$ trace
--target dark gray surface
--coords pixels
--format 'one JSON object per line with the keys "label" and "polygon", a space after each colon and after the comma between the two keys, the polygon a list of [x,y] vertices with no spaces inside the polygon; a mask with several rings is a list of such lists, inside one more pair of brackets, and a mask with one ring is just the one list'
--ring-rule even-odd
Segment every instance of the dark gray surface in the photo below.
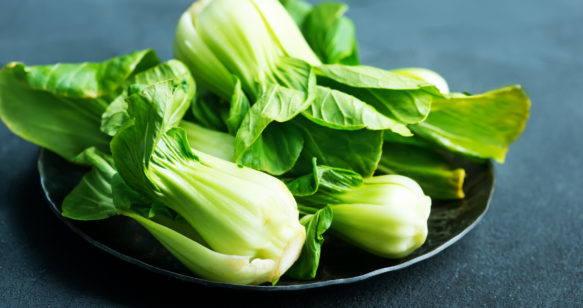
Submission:
{"label": "dark gray surface", "polygon": [[[70,232],[49,210],[42,196],[36,169],[37,148],[13,135],[2,124],[0,133],[0,306],[142,306],[168,304],[233,303],[251,306],[395,306],[412,305],[467,306],[471,305],[554,306],[583,306],[583,202],[580,193],[583,183],[583,144],[581,124],[583,120],[583,2],[578,0],[546,1],[431,1],[400,1],[351,1],[349,15],[356,22],[363,63],[381,67],[424,66],[440,72],[448,81],[453,90],[477,93],[512,83],[522,83],[532,100],[531,118],[523,135],[510,149],[506,164],[497,166],[497,185],[489,214],[469,235],[437,256],[409,268],[353,285],[305,292],[270,294],[225,291],[176,282],[122,262],[94,248]],[[190,1],[98,0],[39,1],[1,0],[0,5],[0,62],[22,61],[28,64],[45,64],[57,62],[96,61],[146,47],[155,48],[162,59],[170,58],[175,21]]]}

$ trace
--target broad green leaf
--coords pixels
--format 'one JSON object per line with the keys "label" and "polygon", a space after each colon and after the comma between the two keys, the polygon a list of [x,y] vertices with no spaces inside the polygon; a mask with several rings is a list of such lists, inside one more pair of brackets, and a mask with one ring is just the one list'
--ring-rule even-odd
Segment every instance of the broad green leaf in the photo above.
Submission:
{"label": "broad green leaf", "polygon": [[144,70],[157,65],[159,61],[154,51],[150,49],[146,49],[110,59],[99,63],[93,63],[87,62],[76,64],[64,64],[60,63],[52,65],[36,66],[26,68],[26,75],[25,80],[31,89],[42,90],[62,97],[83,99],[103,97],[108,95],[116,90],[131,76]]}
{"label": "broad green leaf", "polygon": [[[102,151],[108,152],[109,137],[100,131],[99,126],[101,113],[94,108],[101,103],[89,102],[93,99],[72,99],[55,95],[49,92],[31,89],[26,83],[27,68],[23,64],[17,63],[11,63],[0,71],[0,117],[11,131],[22,138],[39,146],[46,148],[71,161],[84,150],[93,146]],[[106,109],[104,104],[101,112]]]}
{"label": "broad green leaf", "polygon": [[432,100],[436,97],[441,97],[439,90],[432,84],[389,71],[367,66],[322,65],[315,68],[315,72],[319,76],[318,83],[344,92],[354,96],[369,104],[386,116],[405,124],[417,123],[424,120],[429,112]]}
{"label": "broad green leaf", "polygon": [[500,163],[504,162],[506,152],[509,146],[522,132],[529,116],[530,100],[520,86],[511,86],[476,95],[468,96],[453,95],[449,98],[434,100],[431,112],[424,122],[409,127],[414,133],[453,152],[480,158],[491,158]]}
{"label": "broad green leaf", "polygon": [[225,123],[230,134],[235,135],[241,125],[243,120],[250,108],[250,104],[248,99],[243,90],[240,80],[235,76],[234,77],[236,81],[235,88],[230,102],[230,106],[227,118],[225,119]]}
{"label": "broad green leaf", "polygon": [[355,97],[345,93],[325,87],[317,86],[315,98],[310,106],[302,114],[307,118],[320,125],[335,129],[348,130],[357,130],[365,128],[372,130],[390,130],[405,136],[411,135],[411,133],[405,125],[390,118],[380,113],[374,108]]}
{"label": "broad green leaf", "polygon": [[[286,184],[292,194],[296,197],[304,197],[311,196],[317,193],[320,189],[333,192],[342,192],[352,187],[362,184],[363,180],[362,176],[350,170],[321,165],[317,165],[317,159],[313,158],[313,172],[297,178],[291,181]],[[313,202],[308,203],[313,205]]]}
{"label": "broad green leaf", "polygon": [[[139,91],[149,85],[168,80],[173,80],[178,84],[187,87],[194,82],[187,67],[179,61],[175,60],[171,60],[155,66],[137,74],[126,81],[121,94],[114,99],[109,105],[103,114],[101,120],[101,131],[110,136],[114,136],[117,131],[126,124],[129,119],[127,112],[127,96]],[[194,85],[189,91],[195,91]]]}
{"label": "broad green leaf", "polygon": [[126,81],[136,74],[159,63],[158,59],[152,50],[143,50],[97,63],[60,64],[28,67],[20,63],[11,63],[0,71],[0,116],[6,124],[14,133],[27,140],[52,151],[71,161],[86,148],[93,146],[102,151],[108,152],[108,143],[109,137],[101,133],[99,129],[101,116],[114,97],[118,95]]}
{"label": "broad green leaf", "polygon": [[304,138],[304,148],[293,171],[294,174],[305,174],[313,170],[312,159],[316,157],[319,164],[352,170],[364,176],[371,176],[376,168],[381,155],[383,139],[383,131],[360,130],[354,131],[336,130],[318,125],[302,117],[298,117],[291,122],[302,129]]}
{"label": "broad green leaf", "polygon": [[104,219],[118,214],[118,211],[113,202],[113,197],[111,185],[111,180],[115,172],[112,159],[94,148],[89,148],[74,159],[79,163],[93,166],[91,170],[83,176],[81,181],[65,198],[62,204],[62,215],[69,218],[77,220],[95,220]]}
{"label": "broad green leaf", "polygon": [[188,108],[194,93],[194,83],[183,86],[171,80],[167,80],[147,87],[141,91],[132,95],[127,98],[128,106],[128,113],[134,124],[122,128],[114,137],[111,142],[111,150],[118,170],[120,174],[130,187],[140,192],[147,192],[152,191],[146,172],[151,157],[159,143],[164,137],[169,129],[177,125]]}
{"label": "broad green leaf", "polygon": [[114,136],[117,132],[120,129],[129,121],[129,117],[127,113],[127,103],[126,101],[127,97],[127,93],[122,93],[116,98],[111,102],[102,115],[101,120],[100,130],[105,134],[109,136]]}
{"label": "broad green leaf", "polygon": [[306,215],[300,219],[300,223],[306,228],[306,239],[299,258],[294,264],[285,274],[293,279],[310,280],[316,277],[320,259],[322,246],[324,242],[323,234],[330,228],[333,218],[333,211],[328,205],[312,214]]}
{"label": "broad green leaf", "polygon": [[[303,141],[300,134],[293,131],[297,130],[288,124],[278,125],[264,133],[270,123],[275,122],[287,122],[307,108],[311,102],[306,100],[306,92],[282,87],[278,85],[267,85],[260,97],[245,116],[237,133],[235,144],[235,153],[237,163],[274,174],[281,174],[292,168],[300,152]],[[291,151],[293,151],[284,157],[278,157],[278,155]]]}
{"label": "broad green leaf", "polygon": [[313,161],[314,167],[313,172],[297,178],[287,183],[287,185],[299,204],[305,208],[300,208],[300,213],[309,214],[314,212],[304,207],[311,207],[318,210],[328,204],[343,203],[338,199],[338,195],[346,192],[352,188],[363,184],[363,177],[359,174],[350,170],[315,164],[317,163],[315,157]]}
{"label": "broad green leaf", "polygon": [[358,50],[354,24],[351,20],[343,16],[349,7],[343,3],[329,2],[316,5],[305,18],[301,28],[308,42],[314,51],[323,62],[329,64],[335,64],[358,65]]}
{"label": "broad green leaf", "polygon": [[[303,60],[287,57],[281,57],[277,65],[272,73],[275,79],[272,82],[288,88],[299,90],[304,92],[306,97],[305,100],[309,102],[314,93],[316,85],[316,77],[312,66]],[[257,85],[263,88],[263,85]]]}
{"label": "broad green leaf", "polygon": [[238,158],[237,163],[254,169],[263,171],[271,174],[278,175],[282,174],[288,171],[293,167],[300,155],[303,148],[304,140],[301,130],[295,126],[289,123],[273,123],[268,126],[250,147]]}
{"label": "broad green leaf", "polygon": [[459,199],[464,198],[463,186],[465,175],[464,169],[455,167],[449,158],[430,148],[417,146],[408,144],[385,142],[383,146],[383,153],[377,171],[386,174],[397,174],[409,177],[416,181],[421,187],[424,193],[432,198],[439,199]]}
{"label": "broad green leaf", "polygon": [[62,215],[68,218],[78,220],[98,220],[107,218],[119,214],[113,203],[111,187],[111,178],[106,175],[97,168],[94,168],[82,177],[81,181],[64,200],[62,206]]}

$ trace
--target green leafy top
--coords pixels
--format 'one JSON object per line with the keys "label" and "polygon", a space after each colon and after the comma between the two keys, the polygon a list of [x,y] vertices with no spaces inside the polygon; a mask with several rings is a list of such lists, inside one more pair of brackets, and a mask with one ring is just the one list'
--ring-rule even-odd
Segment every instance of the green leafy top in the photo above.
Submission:
{"label": "green leafy top", "polygon": [[[124,126],[129,119],[127,112],[127,97],[132,94],[141,90],[149,85],[168,80],[173,80],[178,85],[182,87],[189,87],[189,84],[194,82],[191,75],[186,66],[179,61],[175,60],[169,60],[169,61],[159,64],[135,75],[128,79],[125,83],[122,91],[107,108],[101,117],[101,130],[110,136],[114,136],[120,128]],[[189,95],[194,95],[195,87],[193,86],[188,90],[194,92]],[[175,122],[180,119],[174,119]]]}
{"label": "green leafy top", "polygon": [[342,3],[331,2],[321,3],[313,7],[304,20],[301,27],[306,39],[314,51],[323,62],[329,64],[337,64],[359,65],[357,41],[355,35],[355,28],[353,22],[342,15],[347,11],[348,6]]}
{"label": "green leafy top", "polygon": [[[285,122],[290,120],[308,107],[311,102],[306,100],[306,92],[275,85],[266,84],[262,94],[243,119],[236,136],[235,150],[237,162],[253,168],[266,171],[273,174],[281,174],[291,169],[298,157],[303,143],[301,134],[294,132],[295,128],[288,125],[284,126],[273,126],[266,131],[271,122]],[[282,140],[290,140],[285,142],[291,146],[287,151],[280,156],[273,157],[267,156],[271,149],[286,149],[281,142]],[[273,145],[272,141],[278,143]]]}
{"label": "green leafy top", "polygon": [[10,63],[0,71],[0,117],[14,133],[25,139],[50,150],[71,161],[84,150],[93,146],[104,152],[108,152],[109,137],[100,132],[99,125],[101,116],[115,96],[120,92],[127,79],[148,68],[158,64],[158,60],[153,50],[144,50],[111,59],[99,63],[60,64],[28,67],[21,63]]}
{"label": "green leafy top", "polygon": [[[335,64],[333,65],[321,65],[315,69],[320,84],[326,85],[350,94],[373,106],[376,110],[399,123],[408,124],[417,123],[423,121],[429,113],[432,100],[442,96],[438,89],[432,84],[400,74],[389,71],[367,66],[351,66]],[[393,131],[399,133],[405,131],[401,128]]]}
{"label": "green leafy top", "polygon": [[450,151],[473,157],[484,158],[492,158],[499,163],[503,163],[508,146],[522,133],[529,115],[530,101],[527,95],[520,86],[511,86],[476,95],[469,96],[456,94],[443,99],[434,100],[431,112],[425,121],[410,127],[416,134],[433,143],[445,148]]}
{"label": "green leafy top", "polygon": [[148,186],[150,182],[146,174],[146,170],[157,146],[171,128],[177,126],[184,114],[188,109],[190,102],[194,95],[195,85],[193,80],[185,79],[184,83],[171,80],[163,81],[147,87],[127,98],[129,114],[133,120],[116,134],[111,142],[111,150],[119,172],[126,182],[133,188],[142,193],[150,193],[155,187]]}
{"label": "green leafy top", "polygon": [[126,55],[117,57],[98,63],[87,62],[75,64],[59,64],[40,66],[33,66],[25,69],[27,84],[33,89],[46,91],[59,96],[71,98],[96,98],[108,95],[116,90],[131,76],[158,64],[159,60],[154,51],[149,49],[137,51]]}
{"label": "green leafy top", "polygon": [[415,90],[424,88],[431,93],[439,94],[439,92],[432,84],[389,71],[369,66],[360,65],[358,66],[349,66],[337,64],[330,64],[328,65],[322,65],[315,67],[315,71],[318,76],[322,76],[333,80],[342,84],[357,88],[387,89],[396,90]]}

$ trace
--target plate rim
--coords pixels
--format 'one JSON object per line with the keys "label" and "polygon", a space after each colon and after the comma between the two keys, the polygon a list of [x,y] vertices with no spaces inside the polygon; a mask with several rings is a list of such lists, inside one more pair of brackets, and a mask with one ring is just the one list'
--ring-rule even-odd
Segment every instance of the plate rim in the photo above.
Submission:
{"label": "plate rim", "polygon": [[59,208],[49,194],[47,187],[43,158],[48,150],[41,147],[39,153],[37,160],[37,168],[43,193],[50,206],[52,212],[75,233],[92,245],[111,255],[131,264],[145,269],[157,274],[163,275],[191,283],[195,283],[209,287],[218,287],[237,290],[262,291],[274,292],[281,291],[288,291],[307,290],[338,285],[351,284],[384,274],[390,272],[400,270],[416,263],[421,262],[436,255],[459,240],[473,229],[483,218],[489,209],[495,189],[496,179],[496,175],[494,165],[490,159],[486,160],[485,164],[488,170],[492,175],[492,184],[488,192],[488,195],[484,209],[476,219],[462,231],[432,250],[405,262],[398,264],[377,269],[364,274],[346,278],[338,278],[324,281],[312,282],[290,285],[243,285],[212,281],[201,278],[175,272],[167,269],[163,269],[116,250],[93,238],[76,226],[73,221],[61,215]]}

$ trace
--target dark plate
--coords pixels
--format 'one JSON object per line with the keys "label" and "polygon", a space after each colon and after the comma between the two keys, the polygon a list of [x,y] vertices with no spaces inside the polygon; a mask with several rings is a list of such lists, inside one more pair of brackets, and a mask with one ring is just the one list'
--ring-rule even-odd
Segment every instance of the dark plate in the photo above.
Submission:
{"label": "dark plate", "polygon": [[98,221],[85,222],[70,220],[61,216],[60,203],[78,182],[87,169],[71,164],[49,151],[41,150],[38,162],[38,167],[43,189],[52,209],[58,217],[76,233],[95,246],[117,257],[155,272],[193,283],[210,286],[251,290],[261,290],[270,291],[307,289],[340,284],[352,283],[395,270],[401,269],[433,256],[458,240],[476,225],[487,210],[494,186],[494,174],[491,162],[481,164],[460,159],[455,162],[466,169],[467,175],[465,186],[466,198],[462,200],[443,202],[434,202],[428,222],[429,230],[428,237],[424,245],[406,258],[395,260],[383,259],[353,248],[338,240],[328,236],[324,245],[318,274],[315,280],[307,282],[282,278],[276,286],[267,285],[253,286],[238,285],[214,282],[195,277],[177,261],[143,228],[131,219],[120,216]]}

